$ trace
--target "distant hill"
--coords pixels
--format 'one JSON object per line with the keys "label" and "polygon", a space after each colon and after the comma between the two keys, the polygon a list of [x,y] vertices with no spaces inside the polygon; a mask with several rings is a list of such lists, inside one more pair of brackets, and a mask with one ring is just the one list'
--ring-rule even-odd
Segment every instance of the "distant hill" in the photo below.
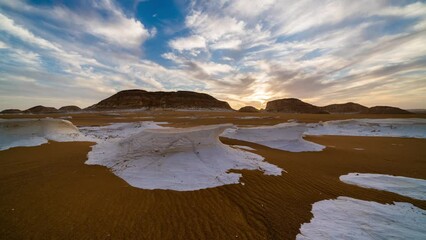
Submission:
{"label": "distant hill", "polygon": [[240,112],[259,112],[259,110],[252,106],[246,106],[241,108],[237,111]]}
{"label": "distant hill", "polygon": [[220,109],[233,110],[227,102],[218,100],[215,98],[207,94],[187,91],[167,92],[150,92],[143,90],[134,90],[127,90],[121,91],[108,98],[105,99],[87,108],[89,110],[101,110],[124,109],[157,108],[187,109],[193,108],[200,109]]}
{"label": "distant hill", "polygon": [[372,107],[362,113],[371,114],[411,114],[411,112],[395,107],[387,106],[374,106],[376,107]]}
{"label": "distant hill", "polygon": [[69,106],[64,106],[60,108],[59,107],[59,111],[64,112],[74,112],[83,110],[79,107],[74,105],[67,105]]}
{"label": "distant hill", "polygon": [[349,102],[348,103],[340,104],[333,104],[322,107],[321,108],[321,109],[330,113],[352,113],[350,114],[360,113],[364,112],[368,110],[368,107],[362,105],[357,103]]}
{"label": "distant hill", "polygon": [[297,113],[303,113],[324,114],[328,114],[328,112],[318,107],[295,98],[284,98],[286,99],[281,99],[270,101],[267,103],[266,107],[266,111],[271,112]]}
{"label": "distant hill", "polygon": [[22,113],[22,111],[18,109],[6,109],[2,111],[1,110],[0,114],[18,114]]}
{"label": "distant hill", "polygon": [[[18,114],[22,113],[43,114],[66,112],[75,112],[87,110],[93,110],[100,111],[104,110],[129,109],[188,109],[221,110],[233,110],[227,102],[219,100],[207,94],[188,91],[164,92],[163,91],[151,92],[137,89],[121,91],[83,110],[77,106],[71,105],[61,107],[59,110],[53,107],[47,107],[40,105],[30,108],[24,111],[17,109],[6,109],[0,112],[0,114]],[[411,112],[396,107],[388,106],[377,106],[369,108],[360,104],[352,102],[341,104],[331,104],[326,106],[320,107],[307,103],[295,98],[284,98],[267,102],[265,111],[270,112],[295,113],[320,114],[395,114],[426,113],[426,109],[416,109]],[[242,112],[259,112],[264,110],[259,110],[251,106],[244,106],[237,111]]]}
{"label": "distant hill", "polygon": [[377,106],[369,108],[360,104],[351,102],[346,103],[342,104],[333,104],[322,107],[319,107],[302,101],[298,99],[292,98],[285,98],[271,101],[267,102],[266,111],[271,112],[296,113],[305,113],[322,114],[326,113],[337,114],[410,114],[411,112],[395,107],[387,106]]}
{"label": "distant hill", "polygon": [[422,114],[426,114],[426,109],[407,109],[407,111],[414,113]]}
{"label": "distant hill", "polygon": [[56,113],[59,111],[56,108],[52,107],[47,107],[40,105],[33,107],[28,109],[23,112],[25,113],[40,114],[51,113]]}

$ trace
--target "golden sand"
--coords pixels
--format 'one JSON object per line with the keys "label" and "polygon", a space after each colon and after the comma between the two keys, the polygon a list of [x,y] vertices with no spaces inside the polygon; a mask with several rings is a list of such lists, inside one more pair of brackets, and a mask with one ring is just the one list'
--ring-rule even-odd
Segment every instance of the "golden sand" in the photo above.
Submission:
{"label": "golden sand", "polygon": [[[426,139],[361,137],[314,136],[305,139],[327,146],[323,152],[293,153],[276,150],[251,143],[221,138],[225,144],[247,145],[253,148],[269,162],[287,170],[282,176],[266,176],[258,171],[242,171],[244,184],[229,185],[190,192],[181,192],[166,190],[145,190],[132,187],[104,167],[85,165],[86,157],[93,143],[83,142],[59,143],[53,142],[35,147],[19,147],[0,152],[0,239],[294,239],[302,223],[311,221],[311,204],[318,201],[343,196],[386,203],[397,201],[408,202],[426,210],[426,201],[416,200],[391,193],[349,185],[339,181],[339,176],[352,172],[379,173],[426,179]],[[290,119],[297,119],[306,122],[357,117],[364,118],[372,116],[336,115],[304,115],[262,114],[266,119],[238,119],[234,116],[252,116],[257,114],[217,113],[182,113],[178,112],[155,115],[155,120],[173,122],[173,126],[187,126],[231,122],[241,124],[274,124]],[[73,123],[79,125],[100,125],[118,121],[134,121],[150,120],[133,118],[144,114],[133,114],[121,120],[109,115],[73,115]],[[189,116],[195,119],[173,118],[169,116]],[[353,148],[364,148],[360,152]]]}

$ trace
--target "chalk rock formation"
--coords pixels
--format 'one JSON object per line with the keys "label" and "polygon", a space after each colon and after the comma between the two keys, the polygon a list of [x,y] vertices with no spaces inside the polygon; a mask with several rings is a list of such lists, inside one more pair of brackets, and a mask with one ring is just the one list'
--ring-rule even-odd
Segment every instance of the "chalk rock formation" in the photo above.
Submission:
{"label": "chalk rock formation", "polygon": [[75,126],[69,121],[58,119],[0,119],[0,150],[4,150],[10,148],[20,146],[36,146],[48,142],[48,140],[59,141],[84,141],[83,137]]}
{"label": "chalk rock formation", "polygon": [[219,142],[219,135],[226,129],[233,126],[229,124],[224,125],[205,126],[179,129],[175,128],[160,128],[146,129],[117,141],[106,141],[102,143],[98,143],[88,155],[87,164],[103,165],[111,169],[114,174],[122,178],[132,186],[145,189],[168,189],[180,191],[188,191],[238,183],[242,174],[229,172],[232,169],[243,169],[260,170],[269,175],[280,175],[282,170],[274,165],[265,162],[261,156],[241,150],[232,148]]}

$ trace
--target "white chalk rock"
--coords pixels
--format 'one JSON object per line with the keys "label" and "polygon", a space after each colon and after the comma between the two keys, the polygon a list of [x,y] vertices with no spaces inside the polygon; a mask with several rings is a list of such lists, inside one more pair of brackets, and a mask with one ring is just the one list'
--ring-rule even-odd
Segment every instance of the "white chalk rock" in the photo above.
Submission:
{"label": "white chalk rock", "polygon": [[409,203],[397,202],[393,204],[381,204],[376,202],[359,200],[347,197],[338,197],[337,199],[331,200],[325,200],[314,203],[312,209],[313,217],[309,223],[301,224],[300,233],[296,237],[297,240],[330,240],[334,239],[338,240],[342,239],[355,240],[394,239],[404,239],[421,240],[426,239],[426,211],[416,207]]}
{"label": "white chalk rock", "polygon": [[350,174],[340,176],[340,180],[348,184],[356,185],[361,187],[370,188],[374,189],[387,191],[395,193],[416,199],[422,200],[426,200],[426,180],[413,178],[380,174],[353,173],[348,173]]}
{"label": "white chalk rock", "polygon": [[232,125],[227,124],[223,125],[205,126],[179,129],[175,128],[162,128],[144,129],[137,133],[125,138],[101,142],[94,146],[92,151],[88,155],[87,164],[103,165],[111,169],[114,174],[122,178],[132,186],[145,189],[168,189],[180,191],[188,191],[238,183],[241,174],[228,172],[232,169],[243,169],[260,170],[269,175],[280,175],[282,170],[276,166],[265,162],[261,156],[224,145],[219,140],[219,135]]}
{"label": "white chalk rock", "polygon": [[320,151],[326,147],[312,142],[307,141],[303,139],[304,132],[309,128],[305,124],[293,123],[283,123],[278,125],[270,126],[266,126],[246,128],[242,128],[230,129],[222,134],[223,137],[256,143],[262,145],[272,148],[277,149],[293,152]]}
{"label": "white chalk rock", "polygon": [[51,119],[48,118],[44,119],[0,119],[0,150],[3,150],[19,146],[37,146],[46,143],[50,140],[63,142],[64,141],[85,141],[84,137],[80,134],[79,130],[69,121],[60,119]]}
{"label": "white chalk rock", "polygon": [[323,122],[318,124],[308,124],[311,128],[305,133],[308,135],[331,135],[354,136],[367,136],[390,137],[426,138],[426,119],[411,118],[409,119],[358,119],[340,120]]}

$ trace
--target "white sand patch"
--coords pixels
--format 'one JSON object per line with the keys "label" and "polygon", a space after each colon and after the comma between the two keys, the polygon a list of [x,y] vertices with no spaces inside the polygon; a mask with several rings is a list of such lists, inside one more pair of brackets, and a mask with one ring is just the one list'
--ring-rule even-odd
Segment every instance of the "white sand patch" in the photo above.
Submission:
{"label": "white sand patch", "polygon": [[395,193],[416,199],[422,200],[426,200],[426,180],[399,176],[386,175],[382,174],[375,174],[353,173],[348,173],[350,174],[340,176],[340,180],[348,184],[351,184],[363,187],[387,191]]}
{"label": "white sand patch", "polygon": [[131,127],[122,125],[117,127],[125,131],[130,131],[134,133],[123,138],[114,133],[116,137],[109,138],[110,140],[99,142],[88,155],[87,164],[94,164],[106,166],[112,170],[114,174],[120,177],[134,187],[149,189],[168,189],[180,191],[188,191],[238,183],[241,174],[228,172],[232,169],[243,169],[260,170],[269,175],[281,175],[282,169],[274,165],[264,162],[262,156],[232,148],[219,142],[219,134],[233,125],[218,125],[179,129],[175,128],[143,128],[140,132]]}
{"label": "white sand patch", "polygon": [[180,117],[176,117],[174,118],[183,119],[199,119],[199,117],[197,116],[178,116]]}
{"label": "white sand patch", "polygon": [[48,142],[48,140],[63,142],[70,141],[87,141],[88,139],[80,133],[78,129],[69,121],[60,119],[51,119],[48,118],[44,119],[0,119],[0,150],[5,150],[13,147],[24,146],[37,146]]}
{"label": "white sand patch", "polygon": [[239,116],[241,117],[236,117],[234,118],[243,119],[260,119],[264,117],[258,116]]}
{"label": "white sand patch", "polygon": [[149,116],[141,116],[137,117],[133,117],[133,119],[152,119],[155,117]]}
{"label": "white sand patch", "polygon": [[309,124],[310,128],[306,133],[308,135],[332,135],[355,136],[372,136],[395,137],[425,138],[426,138],[426,119],[418,119],[414,118],[412,119],[353,119],[347,120],[329,121],[317,124]]}
{"label": "white sand patch", "polygon": [[248,146],[236,145],[232,145],[232,147],[246,150],[254,151],[256,150]]}
{"label": "white sand patch", "polygon": [[116,123],[109,125],[105,126],[87,127],[80,127],[79,129],[81,133],[93,139],[93,141],[99,143],[105,141],[109,141],[114,139],[119,140],[128,137],[141,131],[144,129],[155,128],[165,128],[158,125],[161,124],[167,124],[167,122],[163,122],[143,121],[144,122],[121,123]]}
{"label": "white sand patch", "polygon": [[112,112],[103,112],[99,115],[104,116],[120,116],[122,115],[118,112],[114,112],[110,111]]}
{"label": "white sand patch", "polygon": [[278,125],[270,126],[266,126],[246,128],[239,128],[229,129],[222,134],[221,136],[229,138],[234,139],[251,142],[263,145],[272,148],[293,152],[316,151],[321,151],[324,147],[324,146],[304,140],[303,137],[304,132],[309,128],[305,124],[293,123],[283,123]]}
{"label": "white sand patch", "polygon": [[354,150],[361,151],[366,150],[363,148],[353,148]]}
{"label": "white sand patch", "polygon": [[[221,136],[255,143],[273,148],[292,152],[319,151],[323,150],[324,146],[304,140],[303,135],[333,135],[356,136],[372,136],[397,137],[426,138],[426,119],[352,119],[350,120],[345,120],[331,121],[311,124],[291,122],[283,123],[272,126],[248,127],[242,127],[226,130]],[[365,150],[361,148],[354,148],[354,150]]]}
{"label": "white sand patch", "polygon": [[397,202],[392,205],[368,201],[364,201],[346,197],[338,197],[337,199],[320,201],[313,204],[312,211],[314,216],[309,223],[302,224],[300,231],[301,233],[296,236],[296,240],[347,239],[358,239],[362,240],[367,239],[417,239],[421,240],[426,239],[426,211],[416,207],[408,203]]}
{"label": "white sand patch", "polygon": [[224,116],[201,116],[197,118],[204,119],[202,118],[211,119],[222,119],[227,117]]}

